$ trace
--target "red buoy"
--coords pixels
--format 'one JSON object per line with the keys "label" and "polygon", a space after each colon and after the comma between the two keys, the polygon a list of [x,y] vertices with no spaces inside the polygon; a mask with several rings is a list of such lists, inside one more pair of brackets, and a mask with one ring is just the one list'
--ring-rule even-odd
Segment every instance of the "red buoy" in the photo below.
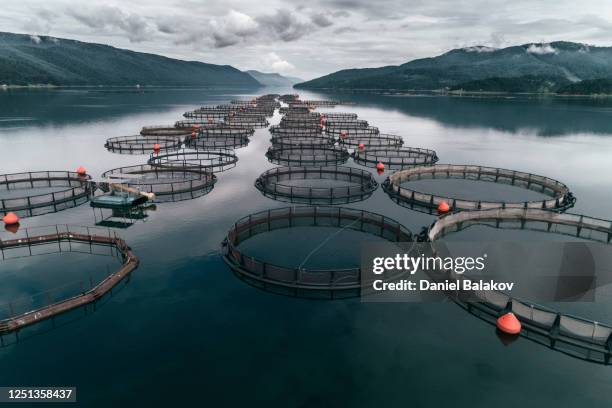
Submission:
{"label": "red buoy", "polygon": [[[360,143],[358,146],[358,149],[363,151],[365,149],[365,145],[364,143]],[[383,166],[384,168],[384,165]]]}
{"label": "red buoy", "polygon": [[381,172],[385,170],[385,166],[382,162],[378,162],[376,166],[376,169]]}
{"label": "red buoy", "polygon": [[79,166],[76,171],[77,173],[78,174],[82,176],[87,174],[87,173],[86,169],[82,166]]}
{"label": "red buoy", "polygon": [[438,206],[437,211],[442,214],[447,213],[450,211],[450,207],[448,203],[445,201],[441,201]]}
{"label": "red buoy", "polygon": [[196,132],[192,132],[191,134],[191,138],[194,139],[198,138],[197,137],[197,133]]}
{"label": "red buoy", "polygon": [[14,212],[8,212],[3,218],[3,222],[7,225],[14,225],[18,224],[20,219],[19,218]]}
{"label": "red buoy", "polygon": [[511,312],[509,312],[497,318],[497,328],[503,332],[509,334],[519,334],[521,330],[521,324],[517,317]]}
{"label": "red buoy", "polygon": [[153,151],[157,153],[159,152],[161,148],[160,144],[156,143],[155,143],[153,147]]}

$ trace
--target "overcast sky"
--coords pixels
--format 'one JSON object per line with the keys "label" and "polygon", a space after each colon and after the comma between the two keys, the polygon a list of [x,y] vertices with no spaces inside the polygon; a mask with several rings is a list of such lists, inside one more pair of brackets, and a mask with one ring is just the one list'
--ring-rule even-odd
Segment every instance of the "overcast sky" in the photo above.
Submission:
{"label": "overcast sky", "polygon": [[106,44],[138,51],[151,52],[177,58],[232,65],[240,69],[256,69],[268,72],[275,71],[308,79],[345,68],[378,66],[403,63],[416,58],[438,55],[450,49],[475,45],[498,47],[534,42],[565,40],[601,45],[612,45],[612,0],[327,0],[294,1],[260,0],[239,1],[235,0],[103,0],[1,0],[0,31],[56,36]]}

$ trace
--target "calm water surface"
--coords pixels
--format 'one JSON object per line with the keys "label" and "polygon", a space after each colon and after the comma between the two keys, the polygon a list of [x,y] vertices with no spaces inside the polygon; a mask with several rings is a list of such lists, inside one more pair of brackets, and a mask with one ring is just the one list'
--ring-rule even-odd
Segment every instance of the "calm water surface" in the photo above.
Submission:
{"label": "calm water surface", "polygon": [[[32,332],[17,344],[0,349],[0,385],[76,385],[81,405],[91,407],[126,406],[282,406],[286,407],[335,406],[420,406],[511,407],[520,406],[609,407],[612,401],[612,369],[579,361],[521,339],[507,348],[499,342],[492,328],[451,304],[361,304],[359,300],[323,301],[296,299],[270,294],[251,287],[236,279],[219,256],[219,244],[234,221],[253,212],[287,205],[262,196],[252,184],[260,173],[274,166],[265,159],[269,133],[258,129],[248,146],[238,150],[239,166],[221,174],[211,194],[194,200],[161,204],[144,220],[120,232],[142,261],[129,283],[92,314],[43,333]],[[314,95],[302,92],[302,97],[351,99],[358,105],[337,107],[336,111],[352,111],[387,133],[403,135],[406,145],[436,149],[441,163],[478,164],[528,171],[557,179],[569,185],[579,200],[572,211],[608,219],[612,217],[612,102],[606,100],[491,98],[456,98],[417,96]],[[145,162],[146,157],[109,154],[102,145],[108,137],[136,134],[143,125],[172,124],[183,112],[204,105],[255,96],[248,92],[170,89],[135,92],[72,89],[0,92],[0,173],[34,170],[73,170],[83,164],[94,177],[111,168]],[[79,272],[72,266],[66,271],[57,254],[30,261],[0,263],[1,296],[11,296],[16,291],[38,290],[51,276],[67,282]],[[368,200],[349,205],[388,215],[415,231],[433,222],[433,217],[395,205],[379,188]],[[254,254],[269,256],[290,250],[294,238],[298,239],[300,257],[324,235],[312,233],[298,236],[280,232],[258,241],[270,248],[268,254],[252,242]],[[87,204],[74,209],[23,220],[22,227],[58,224],[94,225],[94,214]],[[332,246],[350,263],[350,251],[359,252],[358,234],[348,234]],[[107,260],[92,261],[88,256],[70,255],[65,260],[94,269],[105,267]],[[596,309],[602,320],[612,324],[612,302],[581,308],[585,312]],[[31,276],[47,278],[33,285]],[[330,256],[335,252],[327,248],[321,253]],[[285,253],[283,263],[293,261]]]}

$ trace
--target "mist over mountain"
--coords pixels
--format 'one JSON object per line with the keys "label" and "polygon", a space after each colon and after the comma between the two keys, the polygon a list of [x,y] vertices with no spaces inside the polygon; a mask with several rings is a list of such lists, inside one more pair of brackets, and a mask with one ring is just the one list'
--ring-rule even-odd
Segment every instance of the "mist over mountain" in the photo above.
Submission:
{"label": "mist over mountain", "polygon": [[257,87],[260,83],[250,75],[228,65],[217,65],[194,61],[184,61],[156,55],[115,48],[111,46],[43,36],[16,34],[0,32],[0,84],[19,85],[47,84],[54,85],[97,85],[130,86],[138,85],[171,86]]}
{"label": "mist over mountain", "polygon": [[255,70],[249,70],[244,72],[246,72],[254,78],[260,83],[265,86],[278,87],[290,87],[295,84],[303,81],[302,79],[286,76],[284,76],[277,73],[266,73]]}
{"label": "mist over mountain", "polygon": [[460,88],[462,84],[467,83],[474,87],[473,81],[496,79],[498,83],[503,83],[499,78],[522,78],[523,85],[546,86],[547,81],[563,86],[573,82],[604,78],[612,78],[612,47],[597,47],[584,44],[567,42],[535,43],[498,49],[480,46],[455,49],[436,57],[419,59],[397,66],[388,66],[376,68],[342,70],[328,75],[295,85],[294,88],[313,89],[338,89],[389,90],[393,89],[414,90],[436,90],[448,88]]}

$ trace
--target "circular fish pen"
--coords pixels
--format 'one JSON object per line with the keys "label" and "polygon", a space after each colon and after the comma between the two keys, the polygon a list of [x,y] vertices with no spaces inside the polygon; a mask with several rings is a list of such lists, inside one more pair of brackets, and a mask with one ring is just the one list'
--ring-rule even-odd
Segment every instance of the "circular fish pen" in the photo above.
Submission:
{"label": "circular fish pen", "polygon": [[254,127],[268,127],[269,123],[265,117],[241,117],[237,116],[235,117],[227,117],[224,122],[230,126]]}
{"label": "circular fish pen", "polygon": [[51,213],[78,206],[88,201],[93,189],[89,176],[67,171],[41,171],[37,172],[16,173],[0,175],[0,214],[4,215],[9,212],[13,212],[22,217],[31,217]]}
{"label": "circular fish pen", "polygon": [[343,139],[348,138],[348,139],[358,137],[371,136],[378,136],[380,133],[379,128],[370,126],[366,127],[355,127],[343,126],[339,127],[333,126],[325,126],[325,133],[331,136]]}
{"label": "circular fish pen", "polygon": [[[564,210],[574,205],[575,198],[566,185],[556,180],[547,177],[519,171],[481,166],[440,164],[431,166],[421,166],[399,171],[388,177],[382,185],[384,190],[395,201],[430,209],[435,209],[443,202],[450,206],[450,211],[469,210],[482,210],[496,208],[519,208]],[[404,184],[414,180],[425,180],[448,179],[459,179],[503,184],[537,192],[548,197],[547,199],[527,201],[490,201],[437,195],[418,191],[405,187]]]}
{"label": "circular fish pen", "polygon": [[[319,127],[314,128],[308,127],[304,128],[284,127],[278,125],[274,125],[269,128],[270,133],[274,135],[283,136],[320,136],[324,134]],[[329,139],[332,139],[328,136],[323,135]]]}
{"label": "circular fish pen", "polygon": [[345,163],[349,157],[347,150],[337,146],[329,145],[318,145],[301,145],[297,146],[275,145],[268,149],[266,156],[270,162],[281,165],[298,166],[316,166],[339,165]]}
{"label": "circular fish pen", "polygon": [[114,153],[125,154],[148,154],[154,151],[168,151],[179,150],[183,142],[183,137],[163,136],[149,136],[135,135],[133,136],[124,136],[109,138],[104,145],[106,149]]}
{"label": "circular fish pen", "polygon": [[362,287],[368,286],[370,282],[362,283],[362,272],[360,267],[337,269],[313,269],[300,266],[290,267],[272,263],[250,256],[240,248],[241,244],[255,236],[277,230],[299,227],[329,227],[366,233],[391,242],[411,242],[413,237],[409,230],[394,220],[382,215],[362,210],[338,207],[303,206],[305,207],[289,207],[269,210],[256,213],[240,219],[230,229],[224,242],[224,259],[238,277],[248,283],[262,289],[276,293],[293,296],[315,298],[340,298],[360,296]]}
{"label": "circular fish pen", "polygon": [[358,115],[354,113],[332,112],[323,112],[319,114],[321,115],[320,116],[326,119],[333,120],[356,120],[358,117]]}
{"label": "circular fish pen", "polygon": [[[612,327],[599,322],[559,312],[550,308],[511,296],[504,292],[491,290],[491,291],[450,292],[446,293],[453,301],[473,315],[493,325],[502,314],[512,312],[522,325],[521,336],[535,342],[573,357],[602,364],[610,364],[612,353]],[[450,234],[478,225],[501,229],[527,230],[575,237],[585,240],[608,244],[612,244],[612,221],[593,218],[588,216],[535,209],[506,208],[459,212],[441,217],[432,225],[428,232],[429,241],[434,242]],[[440,279],[458,279],[448,273]]]}
{"label": "circular fish pen", "polygon": [[434,165],[438,160],[436,152],[432,150],[420,148],[404,147],[381,148],[377,147],[371,148],[364,142],[363,150],[357,148],[353,154],[353,158],[355,162],[361,165],[369,167],[376,167],[378,163],[383,163],[387,169],[400,169],[420,165]]}
{"label": "circular fish pen", "polygon": [[358,128],[368,128],[369,124],[367,120],[350,119],[348,120],[344,119],[328,118],[324,118],[323,122],[326,127],[335,128],[345,128],[349,129]]}
{"label": "circular fish pen", "polygon": [[199,136],[194,139],[190,139],[187,145],[190,148],[197,150],[222,149],[233,149],[247,146],[249,142],[249,137],[242,135],[233,135],[229,134],[227,135],[217,135]]}
{"label": "circular fish pen", "polygon": [[318,135],[290,136],[282,136],[274,135],[270,140],[273,146],[280,148],[299,148],[303,146],[333,146],[335,142],[334,140],[326,136],[320,134]]}
{"label": "circular fish pen", "polygon": [[[119,253],[122,261],[120,267],[94,286],[87,290],[82,287],[78,294],[53,302],[49,301],[44,307],[30,308],[23,312],[15,312],[13,306],[9,317],[0,320],[0,336],[15,332],[48,319],[53,319],[57,316],[98,301],[110,292],[138,266],[139,260],[132,252],[127,243],[110,230],[85,227],[54,226],[47,228],[37,228],[19,231],[19,236],[13,239],[5,240],[0,240],[0,251],[3,260],[11,259],[11,252],[18,252],[17,256],[26,250],[26,256],[30,256],[36,252],[36,248],[57,243],[56,253],[70,252],[72,246],[83,245],[91,251],[93,246],[101,246],[110,247]],[[45,234],[40,233],[44,229]],[[4,343],[4,338],[0,337]]]}
{"label": "circular fish pen", "polygon": [[364,145],[364,149],[383,148],[391,149],[395,148],[399,149],[403,144],[403,140],[401,136],[386,134],[378,134],[376,135],[365,135],[361,136],[355,135],[347,137],[341,136],[339,140],[341,145],[353,148],[359,148],[360,145]]}
{"label": "circular fish pen", "polygon": [[102,178],[109,178],[109,188],[113,187],[113,179],[117,180],[116,184],[138,190],[140,192],[156,194],[152,202],[171,202],[192,199],[203,196],[212,190],[217,180],[216,176],[210,172],[197,169],[173,167],[168,168],[152,166],[148,164],[122,167],[107,171],[102,174]]}
{"label": "circular fish pen", "polygon": [[179,128],[172,126],[149,126],[147,127],[143,127],[140,133],[143,136],[158,136],[156,137],[173,136],[182,137],[187,136],[191,133],[191,129]]}
{"label": "circular fish pen", "polygon": [[340,166],[287,166],[278,167],[268,170],[259,176],[255,182],[255,187],[268,197],[276,200],[297,203],[320,204],[335,204],[356,202],[365,200],[377,189],[378,185],[370,172],[350,167]]}
{"label": "circular fish pen", "polygon": [[215,150],[182,151],[160,155],[152,155],[148,161],[151,166],[161,168],[167,168],[171,169],[175,168],[187,170],[196,170],[208,172],[221,172],[235,167],[238,161],[238,158],[233,150],[229,149],[219,149]]}

